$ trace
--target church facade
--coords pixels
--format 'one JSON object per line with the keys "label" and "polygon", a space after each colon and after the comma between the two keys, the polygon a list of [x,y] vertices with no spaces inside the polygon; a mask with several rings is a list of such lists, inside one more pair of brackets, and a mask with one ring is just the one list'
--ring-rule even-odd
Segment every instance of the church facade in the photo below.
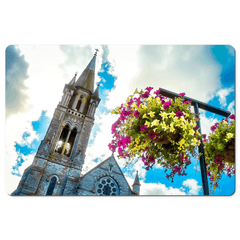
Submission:
{"label": "church facade", "polygon": [[25,170],[17,188],[11,195],[13,196],[20,195],[52,195],[56,196],[63,195],[121,195],[139,195],[140,189],[140,184],[137,172],[131,189],[116,160],[113,155],[106,159],[91,170],[83,175],[81,173],[85,158],[86,151],[90,135],[94,122],[94,117],[96,109],[101,101],[99,97],[99,86],[94,90],[95,67],[96,63],[97,51],[81,75],[77,79],[77,73],[68,84],[65,84],[62,98],[55,110],[50,125],[44,138],[41,142],[32,164]]}

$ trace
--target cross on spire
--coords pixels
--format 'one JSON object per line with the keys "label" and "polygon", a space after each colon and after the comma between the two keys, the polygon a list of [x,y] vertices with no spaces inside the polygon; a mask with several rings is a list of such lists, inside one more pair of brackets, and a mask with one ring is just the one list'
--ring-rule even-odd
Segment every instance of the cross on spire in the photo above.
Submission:
{"label": "cross on spire", "polygon": [[94,50],[96,50],[95,55],[97,55],[97,52],[100,50],[96,49]]}

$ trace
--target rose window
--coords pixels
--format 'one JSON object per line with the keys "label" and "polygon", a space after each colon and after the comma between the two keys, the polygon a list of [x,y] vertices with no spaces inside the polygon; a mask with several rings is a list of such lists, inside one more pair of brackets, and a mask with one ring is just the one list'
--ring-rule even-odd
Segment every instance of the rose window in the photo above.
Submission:
{"label": "rose window", "polygon": [[99,195],[119,195],[119,191],[118,186],[114,179],[113,179],[109,177],[103,177],[97,182],[96,189],[96,194]]}

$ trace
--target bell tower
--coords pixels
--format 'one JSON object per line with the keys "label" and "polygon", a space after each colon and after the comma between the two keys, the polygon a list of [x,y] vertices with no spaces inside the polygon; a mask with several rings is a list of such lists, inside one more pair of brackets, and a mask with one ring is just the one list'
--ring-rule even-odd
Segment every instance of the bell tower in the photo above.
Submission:
{"label": "bell tower", "polygon": [[95,54],[78,79],[76,74],[69,83],[64,86],[62,99],[57,106],[54,112],[53,117],[47,132],[39,147],[32,164],[24,172],[17,189],[11,195],[69,195],[73,194],[77,185],[81,172],[85,157],[85,153],[94,121],[94,115],[100,101],[99,94],[99,85],[94,92],[94,80],[97,51],[97,48]]}

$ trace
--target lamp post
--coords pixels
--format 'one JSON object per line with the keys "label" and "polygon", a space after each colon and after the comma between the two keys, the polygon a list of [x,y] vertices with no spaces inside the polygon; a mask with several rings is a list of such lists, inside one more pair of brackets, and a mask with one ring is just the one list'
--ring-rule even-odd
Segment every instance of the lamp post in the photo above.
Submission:
{"label": "lamp post", "polygon": [[[203,109],[210,112],[226,117],[228,117],[231,113],[228,111],[209,105],[194,99],[184,96],[184,99],[191,101],[191,103],[194,107],[194,111],[196,115],[199,115],[199,108]],[[198,148],[200,154],[201,152],[200,163],[201,177],[202,181],[203,195],[209,195],[209,190],[207,176],[206,169],[204,152],[202,139],[201,138],[201,143],[199,147]],[[175,97],[179,97],[179,94],[160,88],[160,94],[166,97],[174,99]],[[201,128],[200,119],[199,117],[198,123],[199,129],[200,134],[201,132]]]}

